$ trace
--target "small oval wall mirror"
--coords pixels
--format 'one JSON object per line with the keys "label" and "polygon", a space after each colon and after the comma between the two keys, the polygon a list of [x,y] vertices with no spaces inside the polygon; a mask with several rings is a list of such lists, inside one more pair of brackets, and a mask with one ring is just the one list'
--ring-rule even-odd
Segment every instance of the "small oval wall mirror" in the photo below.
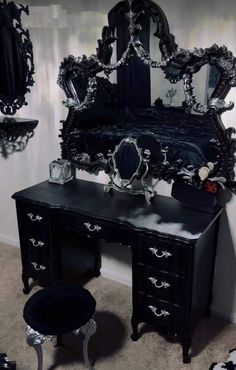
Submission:
{"label": "small oval wall mirror", "polygon": [[21,18],[22,12],[29,15],[28,6],[18,5],[14,4],[14,2],[8,2],[5,0],[0,0],[0,72],[0,111],[5,115],[14,115],[18,109],[27,104],[25,100],[26,93],[30,91],[29,88],[34,82],[33,78],[34,70],[32,44],[30,38],[29,31],[22,28]]}

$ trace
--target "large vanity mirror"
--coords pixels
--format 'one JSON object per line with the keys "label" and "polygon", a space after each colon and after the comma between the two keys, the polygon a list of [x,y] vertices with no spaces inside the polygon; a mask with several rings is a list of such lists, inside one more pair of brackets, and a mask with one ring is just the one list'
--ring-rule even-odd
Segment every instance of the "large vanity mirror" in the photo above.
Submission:
{"label": "large vanity mirror", "polygon": [[227,47],[214,44],[210,47],[191,50],[179,49],[170,31],[166,16],[162,10],[153,0],[121,1],[108,12],[108,24],[103,29],[95,55],[65,58],[60,67],[58,82],[65,92],[66,96],[65,104],[70,110],[62,129],[62,156],[74,163],[77,167],[93,173],[102,169],[111,174],[110,156],[125,138],[139,142],[143,134],[154,135],[157,141],[166,152],[166,164],[161,166],[153,154],[149,159],[147,174],[159,179],[180,181],[215,194],[226,186],[235,192],[235,140],[232,136],[236,129],[231,128],[225,129],[221,117],[224,112],[233,108],[233,101],[226,104],[225,99],[231,87],[236,85],[235,58]]}
{"label": "large vanity mirror", "polygon": [[29,14],[28,6],[16,5],[13,1],[1,0],[0,3],[0,47],[1,51],[0,56],[0,111],[5,115],[14,115],[19,108],[26,104],[25,97],[26,93],[30,91],[29,88],[34,83],[33,78],[34,70],[32,46],[28,30],[24,30],[22,24],[21,19],[22,13]]}

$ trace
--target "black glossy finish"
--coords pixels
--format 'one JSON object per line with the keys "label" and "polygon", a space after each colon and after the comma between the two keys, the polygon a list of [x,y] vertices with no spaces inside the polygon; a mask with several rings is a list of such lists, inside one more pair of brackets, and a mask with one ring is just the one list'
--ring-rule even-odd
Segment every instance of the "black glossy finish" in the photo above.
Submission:
{"label": "black glossy finish", "polygon": [[[82,274],[87,273],[98,276],[100,267],[99,239],[131,245],[132,255],[133,291],[133,310],[131,322],[133,330],[132,339],[137,340],[139,336],[138,324],[145,321],[164,336],[173,335],[178,338],[183,348],[183,360],[186,364],[190,361],[189,352],[192,328],[195,321],[195,312],[203,312],[211,307],[212,287],[217,228],[216,220],[220,212],[216,214],[198,211],[183,207],[176,199],[156,195],[152,203],[148,205],[143,198],[118,192],[111,194],[104,193],[103,185],[80,180],[74,180],[62,186],[45,182],[16,193],[12,196],[16,200],[21,247],[24,291],[29,292],[28,279],[38,280],[39,285],[45,286],[60,280],[79,280]],[[169,312],[166,316],[161,312]]]}

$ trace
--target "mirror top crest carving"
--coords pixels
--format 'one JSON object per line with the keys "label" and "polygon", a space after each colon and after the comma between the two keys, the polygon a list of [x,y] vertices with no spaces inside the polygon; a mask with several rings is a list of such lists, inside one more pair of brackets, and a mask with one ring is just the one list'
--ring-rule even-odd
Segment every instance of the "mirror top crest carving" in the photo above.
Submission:
{"label": "mirror top crest carving", "polygon": [[[235,176],[234,172],[236,141],[233,137],[235,128],[225,129],[221,119],[221,114],[235,106],[233,102],[226,103],[225,99],[231,87],[236,86],[236,76],[235,57],[227,47],[215,44],[207,48],[180,49],[175,41],[175,37],[171,34],[166,16],[158,4],[150,0],[135,0],[131,1],[121,1],[111,9],[108,15],[108,25],[104,26],[95,54],[76,57],[71,55],[63,60],[59,69],[58,84],[65,91],[66,99],[63,103],[69,110],[68,116],[62,127],[62,156],[74,162],[76,166],[93,173],[102,169],[109,173],[109,162],[107,152],[113,150],[126,137],[136,138],[146,131],[156,135],[162,146],[168,148],[166,166],[160,171],[152,155],[149,164],[149,174],[154,177],[183,181],[208,191],[210,182],[216,185],[215,189],[220,190],[226,186],[235,192]],[[136,68],[136,80],[140,79],[145,71],[159,70],[172,87],[167,90],[166,97],[172,101],[177,93],[177,84],[182,84],[183,101],[181,106],[167,107],[158,96],[154,104],[133,107],[128,103],[122,107],[123,113],[117,115],[117,108],[127,87],[122,85],[122,73],[129,68]],[[194,95],[195,89],[194,80],[206,66],[207,70],[206,100],[202,102]],[[150,52],[150,44],[146,36],[147,32],[159,41],[160,59],[155,59]],[[95,138],[99,140],[99,134],[108,138],[103,148],[89,148],[89,142],[94,143]],[[115,123],[105,125],[105,121],[112,122],[107,113],[110,108],[118,118]],[[109,78],[113,71],[117,71],[117,83],[110,83]],[[118,39],[125,29],[127,33],[123,40]],[[100,114],[101,107],[106,105],[106,114]],[[86,145],[82,144],[81,135],[86,135]],[[136,88],[134,99],[139,95]],[[100,76],[102,71],[106,78]],[[202,130],[202,138],[198,138]],[[181,139],[181,130],[184,135]]]}

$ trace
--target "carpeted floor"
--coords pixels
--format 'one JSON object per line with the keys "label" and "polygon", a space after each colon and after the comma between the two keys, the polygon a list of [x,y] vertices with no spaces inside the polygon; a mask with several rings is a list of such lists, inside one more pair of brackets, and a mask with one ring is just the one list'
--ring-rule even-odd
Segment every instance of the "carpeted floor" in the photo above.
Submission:
{"label": "carpeted floor", "polygon": [[[155,332],[145,332],[138,342],[132,342],[130,338],[131,296],[131,289],[125,286],[100,277],[88,282],[87,287],[97,300],[97,310],[96,319],[98,327],[97,332],[91,340],[89,349],[90,355],[95,361],[95,370],[167,370],[208,370],[212,362],[218,362],[226,360],[230,349],[235,348],[236,340],[236,326],[215,318],[203,319],[193,336],[193,357],[190,365],[182,365],[181,360],[181,348],[179,344],[167,342]],[[26,345],[24,330],[25,324],[22,318],[22,309],[28,297],[22,293],[21,270],[20,251],[16,248],[1,244],[0,249],[0,321],[1,325],[0,338],[0,353],[7,352],[8,358],[17,362],[17,370],[36,370],[36,356],[34,350]],[[81,339],[68,334],[64,339],[64,347],[54,348],[51,342],[44,342],[44,370],[70,370],[85,369],[82,356]],[[33,287],[31,294],[40,288]]]}

